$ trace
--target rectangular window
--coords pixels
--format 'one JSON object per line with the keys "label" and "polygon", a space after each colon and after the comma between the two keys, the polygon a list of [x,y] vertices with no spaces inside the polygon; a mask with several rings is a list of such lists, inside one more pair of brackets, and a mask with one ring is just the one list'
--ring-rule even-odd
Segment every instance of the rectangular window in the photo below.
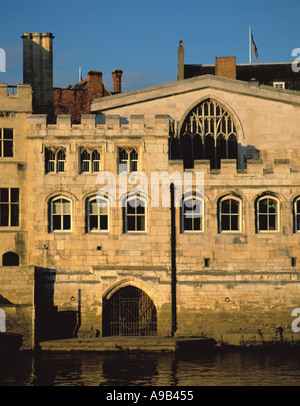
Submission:
{"label": "rectangular window", "polygon": [[126,210],[124,210],[125,219],[125,226],[124,228],[125,232],[136,231],[146,231],[146,202],[142,199],[138,197],[132,198],[127,200]]}
{"label": "rectangular window", "polygon": [[13,129],[9,128],[0,128],[0,157],[13,157]]}
{"label": "rectangular window", "polygon": [[14,227],[19,226],[19,188],[0,188],[0,226],[5,227]]}
{"label": "rectangular window", "polygon": [[273,87],[276,88],[285,89],[285,82],[273,82]]}

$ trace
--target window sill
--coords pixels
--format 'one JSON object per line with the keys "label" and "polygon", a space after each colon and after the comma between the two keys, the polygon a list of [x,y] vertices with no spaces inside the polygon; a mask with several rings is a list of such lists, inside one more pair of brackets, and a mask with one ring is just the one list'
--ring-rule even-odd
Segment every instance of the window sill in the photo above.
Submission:
{"label": "window sill", "polygon": [[127,231],[122,234],[136,235],[147,234],[149,233],[146,231]]}
{"label": "window sill", "polygon": [[233,231],[227,230],[223,230],[218,233],[220,234],[230,235],[235,234],[242,234],[242,231],[238,230],[231,230]]}
{"label": "window sill", "polygon": [[20,226],[14,227],[4,226],[0,226],[0,232],[17,232],[22,231]]}
{"label": "window sill", "polygon": [[182,234],[204,234],[204,230],[185,230],[180,233]]}
{"label": "window sill", "polygon": [[257,231],[257,233],[255,234],[262,235],[278,234],[282,233],[281,232],[280,230],[273,230],[269,231],[265,230],[261,230],[263,231]]}
{"label": "window sill", "polygon": [[92,235],[96,234],[94,235],[106,235],[110,234],[110,231],[108,230],[93,230],[86,232],[86,234]]}
{"label": "window sill", "polygon": [[45,176],[49,175],[53,175],[51,176],[56,175],[61,175],[59,174],[64,175],[66,174],[66,171],[62,172],[49,172],[45,173]]}
{"label": "window sill", "polygon": [[99,170],[101,171],[93,172],[79,172],[78,175],[97,175],[101,173],[103,171]]}
{"label": "window sill", "polygon": [[72,230],[64,230],[66,231],[62,230],[54,230],[49,233],[51,234],[59,234],[63,235],[72,234]]}

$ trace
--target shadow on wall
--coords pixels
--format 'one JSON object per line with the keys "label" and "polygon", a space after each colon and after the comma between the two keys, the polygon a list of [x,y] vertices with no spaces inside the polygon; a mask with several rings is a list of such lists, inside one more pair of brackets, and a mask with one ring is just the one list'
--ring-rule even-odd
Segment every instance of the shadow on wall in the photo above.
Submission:
{"label": "shadow on wall", "polygon": [[76,337],[80,324],[81,317],[80,310],[80,299],[78,305],[78,311],[73,310],[67,311],[58,311],[57,306],[54,306],[54,292],[56,276],[56,270],[36,267],[35,272],[35,295],[34,299],[35,303],[35,343],[37,344],[42,341],[61,339]]}

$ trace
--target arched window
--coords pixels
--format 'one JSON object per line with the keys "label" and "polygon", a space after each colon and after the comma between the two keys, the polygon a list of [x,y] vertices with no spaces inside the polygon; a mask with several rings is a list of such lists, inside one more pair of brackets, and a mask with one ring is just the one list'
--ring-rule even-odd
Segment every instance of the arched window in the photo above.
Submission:
{"label": "arched window", "polygon": [[48,173],[56,173],[65,172],[65,164],[66,156],[64,148],[50,147],[45,149],[45,172]]}
{"label": "arched window", "polygon": [[100,172],[101,167],[100,164],[100,154],[98,150],[94,150],[92,153],[92,171],[93,173],[98,172]]}
{"label": "arched window", "polygon": [[65,172],[65,153],[63,149],[62,149],[57,152],[57,172]]}
{"label": "arched window", "polygon": [[81,172],[85,172],[90,173],[100,172],[100,154],[98,150],[97,149],[93,150],[82,149],[81,154]]}
{"label": "arched window", "polygon": [[84,149],[81,153],[81,171],[84,172],[90,172],[90,153],[89,153],[85,150]]}
{"label": "arched window", "polygon": [[124,232],[130,232],[134,231],[137,232],[146,231],[147,215],[147,201],[143,198],[139,196],[129,196],[126,201],[123,209],[124,223]]}
{"label": "arched window", "polygon": [[[211,168],[219,168],[221,159],[237,159],[238,154],[237,147],[237,141],[238,139],[235,125],[231,116],[225,108],[215,100],[207,99],[195,106],[187,115],[181,127],[180,134],[180,139],[188,132],[191,136],[192,142],[194,149],[192,155],[195,159],[201,159],[196,157],[202,156],[202,158],[211,160]],[[203,147],[199,143],[197,148],[192,138],[200,136],[204,143],[203,154],[198,149]],[[187,154],[185,150],[185,155]]]}
{"label": "arched window", "polygon": [[59,196],[50,200],[50,205],[49,210],[50,208],[50,232],[57,231],[71,231],[72,223],[72,204],[71,200],[65,197]]}
{"label": "arched window", "polygon": [[138,165],[138,153],[136,149],[134,148],[128,147],[125,148],[119,148],[119,172],[134,172],[139,170]]}
{"label": "arched window", "polygon": [[17,254],[13,252],[8,252],[4,254],[3,253],[2,260],[2,265],[5,266],[19,266],[19,258],[18,254]]}
{"label": "arched window", "polygon": [[190,195],[182,198],[181,211],[181,232],[188,232],[203,231],[204,227],[204,200],[194,195]]}
{"label": "arched window", "polygon": [[100,231],[108,231],[109,227],[109,202],[107,198],[96,196],[87,199],[87,232]]}
{"label": "arched window", "polygon": [[241,200],[234,196],[225,196],[219,200],[219,232],[241,232]]}
{"label": "arched window", "polygon": [[203,140],[201,135],[196,133],[193,138],[193,143],[194,159],[203,159]]}
{"label": "arched window", "polygon": [[300,232],[300,196],[294,200],[294,231],[296,232]]}
{"label": "arched window", "polygon": [[182,151],[184,163],[184,167],[187,168],[192,168],[193,166],[193,156],[192,139],[190,134],[188,133],[187,133],[182,136],[181,141]]}
{"label": "arched window", "polygon": [[262,196],[257,201],[256,213],[257,223],[257,232],[266,231],[268,232],[273,231],[279,231],[279,203],[278,199],[273,196]]}

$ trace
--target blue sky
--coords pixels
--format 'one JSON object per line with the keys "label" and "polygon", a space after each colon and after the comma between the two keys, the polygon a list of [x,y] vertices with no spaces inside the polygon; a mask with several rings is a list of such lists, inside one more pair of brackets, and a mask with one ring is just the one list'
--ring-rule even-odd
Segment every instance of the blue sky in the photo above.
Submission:
{"label": "blue sky", "polygon": [[[22,42],[21,35],[25,32],[52,32],[54,36],[54,86],[65,87],[78,82],[78,72],[80,66],[84,78],[89,70],[102,70],[105,85],[112,91],[111,73],[115,68],[123,69],[122,91],[128,91],[177,80],[177,51],[179,40],[183,40],[185,55],[185,63],[205,64],[214,63],[216,56],[236,56],[238,63],[247,63],[249,59],[249,24],[259,53],[258,62],[281,62],[292,61],[291,53],[294,48],[300,48],[299,22],[300,12],[300,0],[262,0],[242,1],[230,0],[224,1],[180,0],[139,0],[88,1],[80,0],[25,1],[15,0],[14,2],[2,1],[0,7],[1,22],[0,31],[0,47],[6,51],[6,72],[0,72],[0,83],[16,84],[22,82]],[[252,62],[255,60],[252,52]]]}

